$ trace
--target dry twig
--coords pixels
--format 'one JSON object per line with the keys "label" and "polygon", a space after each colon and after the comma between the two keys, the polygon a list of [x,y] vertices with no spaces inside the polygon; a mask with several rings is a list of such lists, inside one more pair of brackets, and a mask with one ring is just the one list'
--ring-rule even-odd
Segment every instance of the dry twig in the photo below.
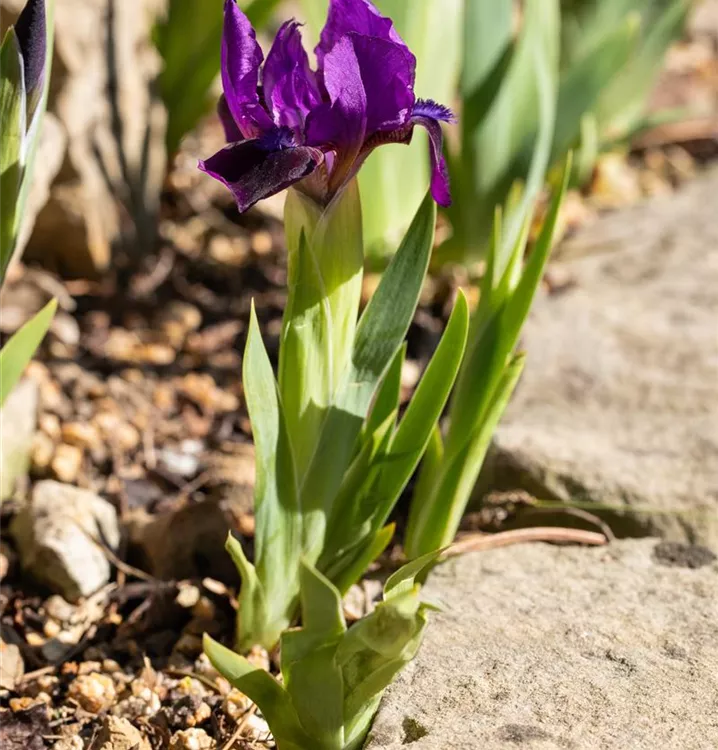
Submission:
{"label": "dry twig", "polygon": [[519,529],[490,534],[479,533],[466,535],[446,549],[445,557],[452,557],[471,552],[488,550],[519,543],[532,542],[558,542],[598,546],[606,544],[607,540],[603,534],[595,532],[559,527],[535,527],[533,528]]}

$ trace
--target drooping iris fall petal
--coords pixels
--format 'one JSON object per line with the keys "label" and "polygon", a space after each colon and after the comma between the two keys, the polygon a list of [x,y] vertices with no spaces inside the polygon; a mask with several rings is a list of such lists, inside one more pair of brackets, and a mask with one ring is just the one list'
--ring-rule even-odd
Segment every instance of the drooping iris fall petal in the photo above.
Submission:
{"label": "drooping iris fall petal", "polygon": [[230,145],[199,164],[200,169],[226,185],[231,191],[241,212],[245,211],[260,200],[272,196],[311,174],[323,160],[322,152],[314,148],[303,146],[291,146],[274,150],[260,139],[252,139]]}
{"label": "drooping iris fall petal", "polygon": [[417,100],[412,114],[411,123],[422,126],[428,131],[432,170],[431,183],[431,195],[440,206],[448,207],[451,203],[451,199],[448,170],[443,153],[443,135],[440,122],[452,123],[455,119],[451,110],[430,100]]}

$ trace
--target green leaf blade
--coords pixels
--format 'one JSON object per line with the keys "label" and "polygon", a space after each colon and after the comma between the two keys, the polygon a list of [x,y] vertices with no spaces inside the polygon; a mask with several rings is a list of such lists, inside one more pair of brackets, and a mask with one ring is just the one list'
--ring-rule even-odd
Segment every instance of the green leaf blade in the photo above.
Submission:
{"label": "green leaf blade", "polygon": [[524,355],[516,355],[505,369],[492,395],[490,408],[473,433],[467,437],[460,449],[452,457],[447,457],[429,498],[419,506],[413,519],[413,525],[408,529],[405,543],[406,555],[413,559],[430,553],[434,550],[448,546],[453,541],[495,430],[518,381],[524,365]]}
{"label": "green leaf blade", "polygon": [[433,243],[436,209],[431,196],[427,195],[399,249],[387,268],[377,289],[359,321],[350,362],[346,368],[302,488],[302,503],[305,514],[313,513],[314,526],[305,545],[305,554],[310,562],[315,562],[323,549],[327,518],[331,513],[332,505],[355,450],[355,446],[375,392],[402,344],[417,306]]}
{"label": "green leaf blade", "polygon": [[[255,554],[257,575],[266,592],[271,592],[271,598],[266,601],[269,632],[276,638],[291,620],[299,589],[298,576],[298,565],[301,554],[302,518],[300,511],[294,461],[272,367],[261,337],[256,312],[252,309],[243,365],[243,379],[247,406],[252,424],[256,453],[257,478],[255,486],[255,511],[256,521]],[[243,641],[250,642],[261,634],[255,632],[241,633]],[[270,648],[275,644],[262,640],[262,644]]]}
{"label": "green leaf blade", "polygon": [[464,355],[469,327],[469,312],[467,300],[463,293],[459,293],[453,311],[439,345],[414,393],[390,446],[379,482],[373,492],[374,502],[373,529],[383,526],[424,454],[448,399]]}
{"label": "green leaf blade", "polygon": [[57,307],[57,300],[52,300],[17,332],[11,338],[0,351],[0,407],[2,406],[10,392],[19,380],[23,373],[49,329]]}
{"label": "green leaf blade", "polygon": [[334,586],[312,566],[303,561],[301,569],[302,628],[284,633],[282,640],[282,672],[285,684],[302,724],[315,741],[313,746],[325,750],[343,750],[344,728],[344,719],[342,702],[344,690],[343,678],[335,657],[338,644],[346,630],[340,595]]}
{"label": "green leaf blade", "polygon": [[233,686],[248,696],[260,708],[270,727],[279,750],[305,750],[312,745],[313,739],[306,733],[301,724],[287,692],[273,677],[263,670],[252,665],[243,657],[220,644],[205,633],[203,640],[204,651],[212,664]]}
{"label": "green leaf blade", "polygon": [[25,148],[26,128],[26,100],[22,56],[14,28],[9,28],[5,36],[0,51],[0,190],[2,197],[0,204],[0,286],[3,281],[14,250],[17,233],[19,199],[23,174],[23,152]]}

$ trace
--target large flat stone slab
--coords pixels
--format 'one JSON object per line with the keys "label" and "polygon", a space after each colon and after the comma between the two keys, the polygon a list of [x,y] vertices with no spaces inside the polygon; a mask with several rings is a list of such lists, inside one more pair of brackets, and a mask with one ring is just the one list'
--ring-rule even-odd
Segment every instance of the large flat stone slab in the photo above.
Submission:
{"label": "large flat stone slab", "polygon": [[554,547],[542,544],[525,545],[469,555],[443,564],[431,575],[425,590],[427,597],[442,604],[444,612],[432,616],[421,651],[384,696],[366,750],[480,750],[500,750],[523,747],[533,750],[713,750],[718,747],[718,562],[709,550],[644,539],[620,541],[603,548]]}
{"label": "large flat stone slab", "polygon": [[528,358],[524,375],[498,432],[481,486],[505,489],[525,489],[540,498],[606,504],[626,511],[617,532],[629,535],[654,534],[685,541],[697,541],[718,549],[718,171],[710,172],[679,192],[609,216],[588,227],[558,251],[563,260],[554,266],[554,275],[567,283],[563,290],[538,300],[522,337]]}

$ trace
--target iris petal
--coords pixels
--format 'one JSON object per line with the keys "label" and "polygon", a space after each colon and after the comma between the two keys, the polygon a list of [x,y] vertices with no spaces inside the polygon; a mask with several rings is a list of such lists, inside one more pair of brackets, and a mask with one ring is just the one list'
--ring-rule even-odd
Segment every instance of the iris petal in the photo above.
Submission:
{"label": "iris petal", "polygon": [[336,158],[332,167],[332,186],[337,187],[344,183],[360,153],[367,134],[367,99],[354,46],[350,37],[343,37],[325,57],[324,81],[330,102],[315,109],[307,119],[307,144],[336,151]]}
{"label": "iris petal", "polygon": [[239,142],[245,139],[233,117],[229,109],[226,97],[222,94],[218,102],[217,109],[218,115],[223,127],[226,141],[229,143]]}
{"label": "iris petal", "polygon": [[221,55],[221,74],[224,92],[229,110],[244,138],[255,138],[260,132],[273,126],[272,120],[260,104],[257,90],[259,77],[259,69],[263,60],[263,54],[257,41],[255,32],[246,16],[239,8],[235,0],[225,0],[224,13],[224,26]]}
{"label": "iris petal", "polygon": [[407,123],[415,101],[413,89],[416,61],[412,54],[393,42],[352,33],[347,36],[352,42],[358,63],[367,101],[367,134],[399,128]]}
{"label": "iris petal", "polygon": [[314,148],[302,146],[284,148],[268,152],[263,142],[258,139],[251,139],[225,147],[208,159],[199,163],[199,168],[228,187],[233,194],[240,212],[244,212],[260,200],[276,194],[298,182],[313,172],[323,160],[322,152]]}
{"label": "iris petal", "polygon": [[303,47],[298,23],[289,20],[279,30],[264,66],[263,77],[263,89],[265,101],[268,109],[273,112],[275,125],[294,128],[303,128],[308,113],[321,102],[321,95],[315,73],[311,70],[307,54]]}
{"label": "iris petal", "polygon": [[403,48],[407,53],[411,54],[394,27],[391,19],[382,16],[374,5],[368,0],[330,0],[327,22],[321,34],[320,41],[315,51],[320,69],[322,71],[324,58],[333,48],[341,38],[352,32],[358,34],[391,42]]}
{"label": "iris petal", "polygon": [[415,114],[411,120],[413,124],[423,126],[428,132],[432,170],[431,183],[431,194],[436,203],[444,207],[451,205],[451,199],[448,170],[443,153],[443,135],[440,123],[437,119],[419,114]]}

